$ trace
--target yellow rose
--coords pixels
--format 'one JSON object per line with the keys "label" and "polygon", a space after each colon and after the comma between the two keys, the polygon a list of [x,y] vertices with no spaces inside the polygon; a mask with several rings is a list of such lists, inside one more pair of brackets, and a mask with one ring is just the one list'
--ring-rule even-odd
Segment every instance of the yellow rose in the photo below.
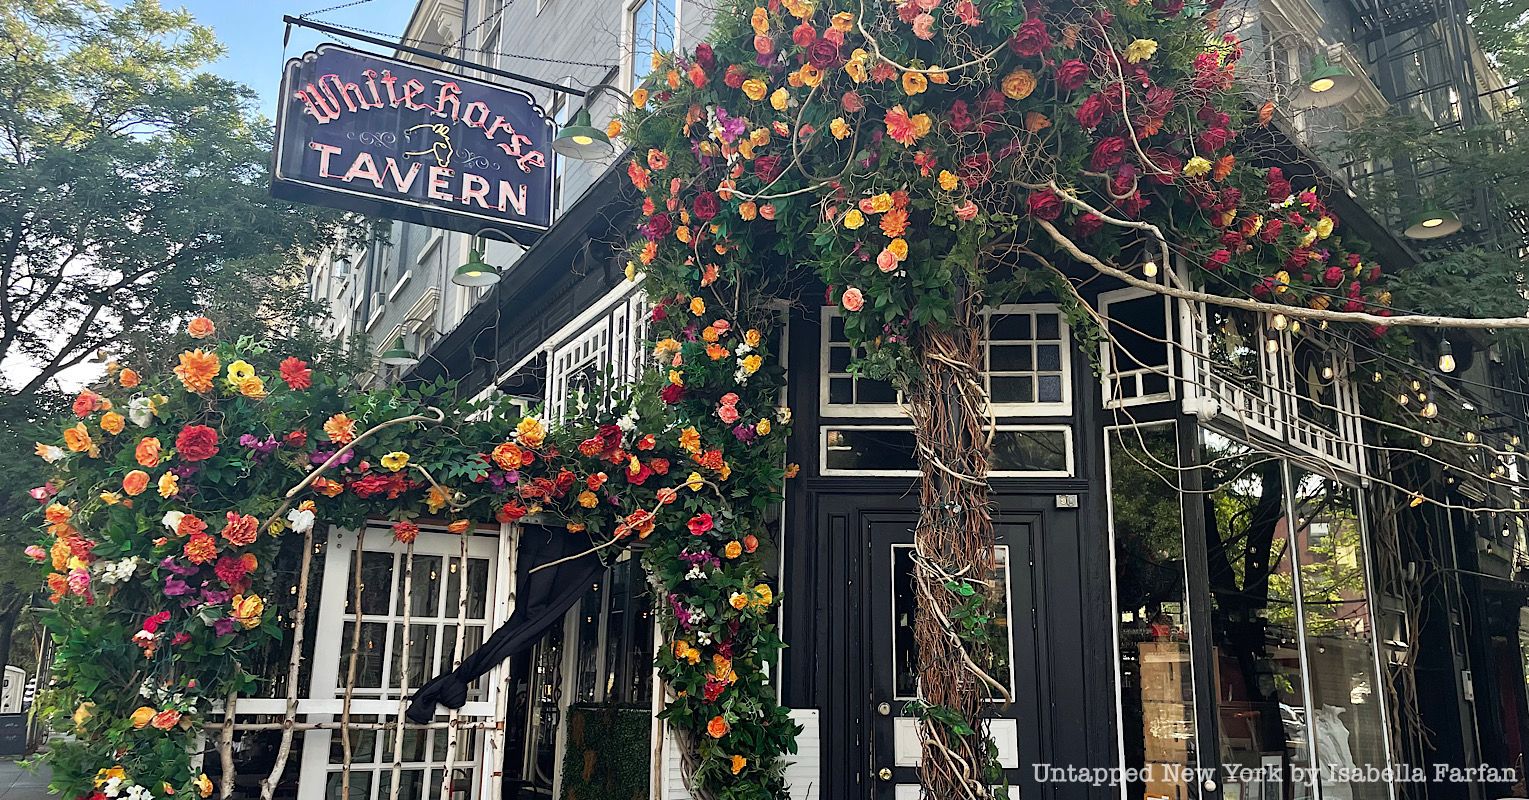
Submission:
{"label": "yellow rose", "polygon": [[241,394],[252,399],[263,399],[266,395],[263,380],[257,376],[254,376],[237,382],[237,387]]}
{"label": "yellow rose", "polygon": [[399,451],[394,451],[383,456],[379,459],[382,466],[392,472],[397,472],[403,469],[409,464],[410,456],[407,452]]}
{"label": "yellow rose", "polygon": [[756,203],[752,201],[746,201],[740,204],[739,209],[740,217],[746,221],[751,221],[758,217],[758,207]]}
{"label": "yellow rose", "polygon": [[166,471],[158,480],[157,485],[158,491],[161,497],[167,499],[177,494],[179,490],[178,483],[178,477],[175,473]]}
{"label": "yellow rose", "polygon": [[731,606],[737,610],[742,610],[748,606],[749,602],[749,598],[741,593],[734,592],[730,597],[729,601]]}
{"label": "yellow rose", "polygon": [[861,228],[866,222],[864,215],[857,209],[852,209],[843,217],[843,224],[846,229],[853,230]]}
{"label": "yellow rose", "polygon": [[869,54],[863,48],[856,48],[843,68],[855,83],[862,83],[868,78],[868,70],[865,63],[869,60]]}
{"label": "yellow rose", "polygon": [[1133,64],[1150,59],[1158,49],[1158,43],[1151,39],[1136,39],[1129,44],[1125,51],[1126,60]]}
{"label": "yellow rose", "polygon": [[517,425],[516,431],[518,442],[533,448],[539,447],[543,444],[547,431],[546,425],[538,417],[524,417]]}
{"label": "yellow rose", "polygon": [[[1318,237],[1324,239],[1331,235],[1335,226],[1334,220],[1330,217],[1324,216],[1316,223],[1315,227]],[[104,426],[104,417],[103,419],[103,428]]]}
{"label": "yellow rose", "polygon": [[841,117],[836,117],[830,123],[829,128],[831,133],[836,139],[841,140],[849,137],[852,132],[847,122]]}
{"label": "yellow rose", "polygon": [[214,785],[207,775],[204,773],[198,776],[194,782],[194,786],[196,789],[199,797],[205,799],[210,797],[214,790]]}
{"label": "yellow rose", "polygon": [[769,435],[772,429],[772,422],[766,418],[760,420],[756,425],[756,432],[761,436],[765,436]]}
{"label": "yellow rose", "polygon": [[1004,78],[1001,85],[1002,91],[1005,96],[1014,100],[1023,100],[1031,94],[1036,87],[1036,80],[1034,75],[1026,69],[1016,69]]}
{"label": "yellow rose", "polygon": [[790,95],[786,88],[782,87],[775,90],[770,96],[770,102],[772,107],[778,111],[785,111],[788,105]]}
{"label": "yellow rose", "polygon": [[758,371],[762,365],[762,357],[756,354],[753,354],[741,359],[740,364],[748,374],[752,374]]}
{"label": "yellow rose", "polygon": [[854,21],[854,16],[848,12],[840,12],[833,15],[830,20],[830,25],[832,29],[843,33],[847,33],[852,29]]}
{"label": "yellow rose", "polygon": [[750,329],[744,333],[744,342],[751,347],[759,347],[762,341],[762,333],[757,329]]}
{"label": "yellow rose", "polygon": [[577,500],[580,506],[587,509],[593,509],[598,505],[599,501],[598,496],[592,491],[585,490],[579,494]]}
{"label": "yellow rose", "polygon": [[908,244],[906,240],[902,238],[895,238],[890,241],[887,247],[900,261],[906,259],[908,251]]}
{"label": "yellow rose", "polygon": [[757,147],[763,146],[769,143],[771,135],[768,128],[757,128],[750,132],[749,137],[750,143]]}
{"label": "yellow rose", "polygon": [[741,556],[743,547],[739,541],[729,541],[724,548],[724,556],[729,559],[735,559]]}
{"label": "yellow rose", "polygon": [[689,309],[694,316],[701,316],[705,314],[706,310],[706,305],[704,299],[698,296],[690,298]]}
{"label": "yellow rose", "polygon": [[146,706],[140,706],[131,714],[130,718],[133,728],[141,730],[147,726],[157,712],[154,708]]}
{"label": "yellow rose", "polygon": [[906,95],[913,96],[923,93],[927,90],[928,83],[927,79],[922,73],[914,71],[905,71],[902,77],[902,88]]}
{"label": "yellow rose", "polygon": [[953,173],[947,170],[942,170],[938,176],[938,184],[943,191],[953,191],[958,185],[958,177]]}
{"label": "yellow rose", "polygon": [[1210,172],[1212,168],[1212,164],[1205,158],[1199,156],[1195,156],[1188,160],[1183,168],[1183,173],[1187,176],[1193,178],[1202,176]]}
{"label": "yellow rose", "polygon": [[768,91],[768,86],[761,80],[752,78],[744,81],[741,88],[745,95],[751,100],[757,102],[764,99]]}
{"label": "yellow rose", "polygon": [[921,138],[929,133],[932,129],[933,121],[929,114],[925,113],[921,113],[914,116],[911,121],[913,125],[915,136]]}
{"label": "yellow rose", "polygon": [[766,8],[762,7],[756,7],[752,12],[750,21],[752,29],[756,35],[763,35],[767,33],[769,29],[768,12]]}
{"label": "yellow rose", "polygon": [[649,97],[648,89],[640,88],[632,92],[631,96],[633,105],[638,108],[644,107]]}
{"label": "yellow rose", "polygon": [[247,596],[241,595],[234,596],[231,601],[232,618],[246,629],[253,629],[260,625],[265,606],[264,601],[258,594],[251,594]]}
{"label": "yellow rose", "polygon": [[893,201],[890,194],[884,192],[872,197],[870,204],[872,211],[876,213],[884,213],[890,210],[893,206]]}
{"label": "yellow rose", "polygon": [[816,67],[809,64],[805,64],[798,70],[797,74],[802,84],[810,88],[816,88],[821,84],[823,77],[822,72]]}
{"label": "yellow rose", "polygon": [[773,602],[773,592],[769,586],[761,583],[756,585],[753,591],[755,596],[754,603],[760,607],[767,607]]}
{"label": "yellow rose", "polygon": [[683,485],[693,491],[698,491],[705,486],[705,481],[702,475],[698,472],[692,471],[687,478]]}
{"label": "yellow rose", "polygon": [[78,705],[72,716],[72,720],[77,729],[83,729],[84,725],[93,715],[93,710],[96,704],[93,702],[87,701]]}

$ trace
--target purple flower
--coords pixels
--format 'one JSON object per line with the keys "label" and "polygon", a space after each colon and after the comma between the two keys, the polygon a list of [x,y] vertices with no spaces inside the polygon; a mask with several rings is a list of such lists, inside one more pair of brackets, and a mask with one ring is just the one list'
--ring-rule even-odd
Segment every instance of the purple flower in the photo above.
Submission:
{"label": "purple flower", "polygon": [[741,423],[734,427],[733,432],[734,436],[741,442],[746,443],[750,443],[757,438],[757,432],[752,424]]}
{"label": "purple flower", "polygon": [[[320,465],[326,461],[334,454],[334,450],[319,450],[312,453],[310,457],[311,464]],[[355,454],[354,450],[347,451],[339,460],[337,464],[344,465],[349,464],[353,459]]]}
{"label": "purple flower", "polygon": [[719,126],[721,127],[722,137],[726,143],[733,143],[747,131],[748,123],[744,119],[730,116],[723,110],[719,108],[715,112]]}
{"label": "purple flower", "polygon": [[231,617],[224,617],[214,622],[212,627],[215,633],[219,636],[225,636],[233,633],[236,628],[236,623]]}
{"label": "purple flower", "polygon": [[181,566],[173,557],[167,557],[161,561],[160,567],[178,576],[186,576],[194,574],[199,570],[196,566]]}
{"label": "purple flower", "polygon": [[232,593],[226,590],[207,588],[205,583],[201,593],[202,601],[207,604],[216,605],[227,603],[232,597]]}
{"label": "purple flower", "polygon": [[263,440],[252,434],[246,433],[238,439],[238,444],[255,451],[258,455],[265,456],[273,452],[281,445],[276,438],[268,435]]}
{"label": "purple flower", "polygon": [[178,597],[186,595],[191,592],[190,586],[183,580],[179,577],[170,576],[165,579],[163,592],[166,597]]}

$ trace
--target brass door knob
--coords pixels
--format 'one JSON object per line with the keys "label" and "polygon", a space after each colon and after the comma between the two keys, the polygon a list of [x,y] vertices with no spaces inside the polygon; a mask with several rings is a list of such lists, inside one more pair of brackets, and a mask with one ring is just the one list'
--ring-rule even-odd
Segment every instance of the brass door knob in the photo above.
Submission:
{"label": "brass door knob", "polygon": [[877,712],[883,716],[890,716],[891,712],[891,707],[889,702],[882,702],[877,705]]}
{"label": "brass door knob", "polygon": [[877,777],[882,781],[891,781],[893,776],[892,770],[887,767],[882,767],[877,773]]}

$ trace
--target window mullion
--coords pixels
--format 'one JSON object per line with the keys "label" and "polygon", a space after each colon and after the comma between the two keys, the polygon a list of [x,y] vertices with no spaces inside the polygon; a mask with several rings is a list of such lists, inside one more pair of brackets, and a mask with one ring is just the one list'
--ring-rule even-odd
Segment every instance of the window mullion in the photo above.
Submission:
{"label": "window mullion", "polygon": [[[1307,767],[1312,769],[1311,779],[1312,800],[1321,800],[1321,781],[1315,778],[1320,762],[1315,741],[1313,695],[1307,643],[1307,633],[1303,594],[1303,578],[1300,566],[1300,552],[1296,544],[1297,531],[1306,528],[1299,521],[1295,499],[1296,488],[1293,482],[1296,475],[1289,460],[1282,460],[1281,468],[1283,476],[1285,515],[1285,553],[1289,561],[1296,621],[1298,662],[1300,667],[1304,716],[1304,739],[1307,749]],[[1271,577],[1278,564],[1270,564]]]}

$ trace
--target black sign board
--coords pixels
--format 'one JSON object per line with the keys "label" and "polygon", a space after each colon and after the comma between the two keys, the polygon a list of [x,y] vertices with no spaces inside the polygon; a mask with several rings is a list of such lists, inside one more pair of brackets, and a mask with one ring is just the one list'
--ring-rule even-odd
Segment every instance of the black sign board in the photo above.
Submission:
{"label": "black sign board", "polygon": [[528,245],[551,223],[553,122],[527,92],[336,45],[326,44],[286,63],[279,107],[272,195],[282,199],[349,210],[468,233],[495,230]]}

